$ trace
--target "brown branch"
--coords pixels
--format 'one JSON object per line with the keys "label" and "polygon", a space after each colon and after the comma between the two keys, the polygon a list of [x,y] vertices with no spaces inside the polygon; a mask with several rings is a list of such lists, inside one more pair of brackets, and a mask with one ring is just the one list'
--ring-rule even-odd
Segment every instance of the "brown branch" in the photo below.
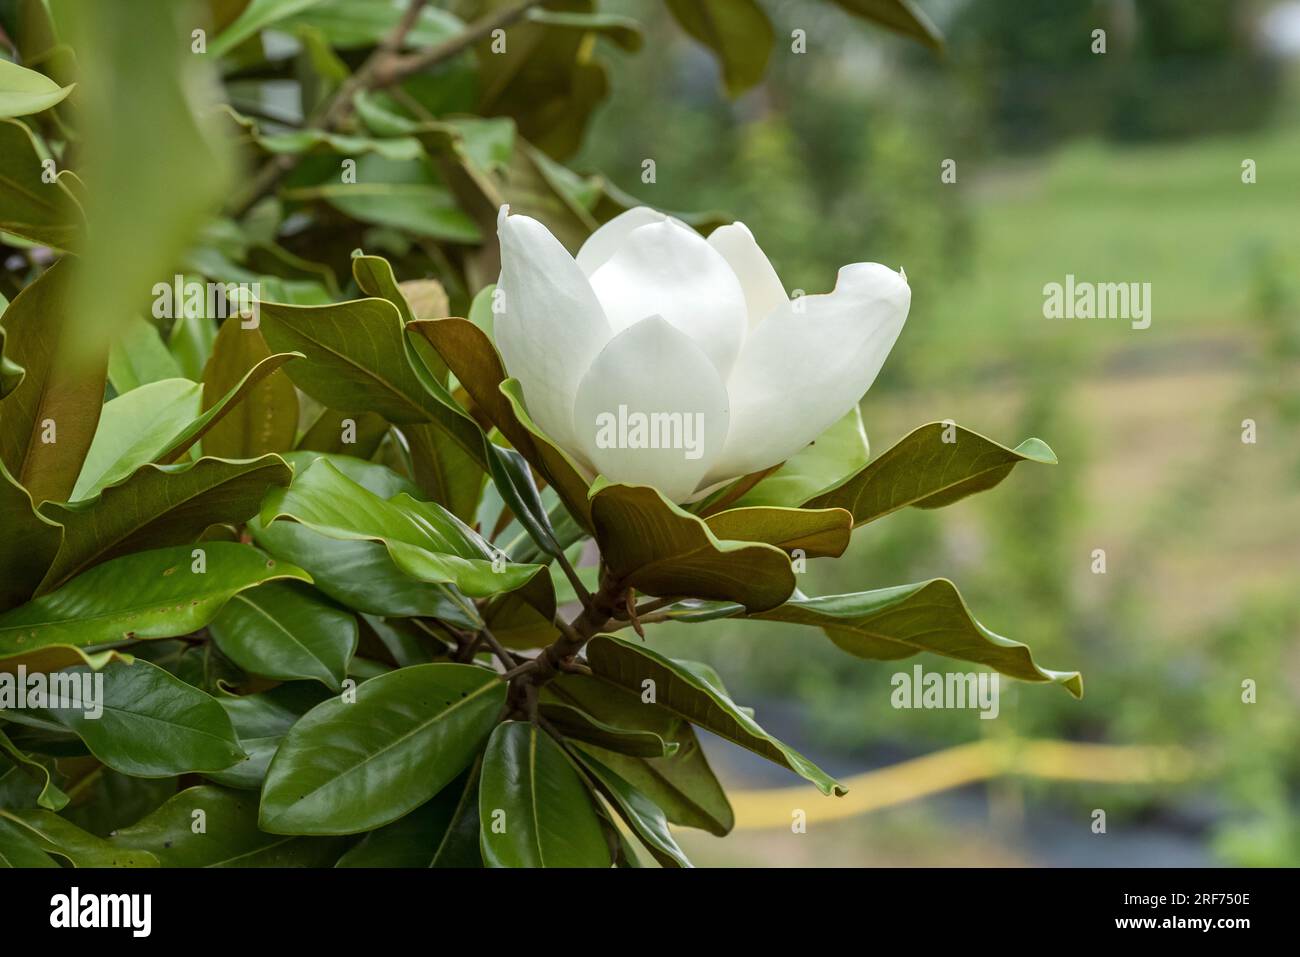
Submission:
{"label": "brown branch", "polygon": [[[344,81],[318,116],[306,124],[306,128],[333,131],[339,128],[352,113],[356,95],[362,91],[386,88],[400,82],[410,76],[457,56],[497,29],[505,28],[520,19],[542,0],[520,0],[508,7],[485,15],[448,40],[416,53],[403,54],[399,52],[416,21],[425,0],[412,0],[401,20],[394,29],[375,49],[354,74]],[[269,159],[255,175],[246,191],[233,205],[235,215],[240,216],[275,189],[281,178],[298,164],[299,155],[284,154]]]}
{"label": "brown branch", "polygon": [[589,673],[588,669],[572,660],[581,650],[589,639],[604,629],[614,617],[616,611],[623,606],[628,589],[602,566],[599,587],[578,615],[568,624],[559,623],[561,634],[534,658],[535,667],[527,672],[527,682],[537,686],[544,684],[561,672]]}

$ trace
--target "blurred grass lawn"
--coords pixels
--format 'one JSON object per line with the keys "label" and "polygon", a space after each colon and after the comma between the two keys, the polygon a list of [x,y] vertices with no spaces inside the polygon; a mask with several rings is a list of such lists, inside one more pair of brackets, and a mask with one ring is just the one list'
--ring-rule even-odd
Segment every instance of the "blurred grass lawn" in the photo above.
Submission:
{"label": "blurred grass lawn", "polygon": [[[930,515],[900,513],[859,532],[846,561],[814,569],[803,586],[810,593],[857,590],[938,574],[954,577],[981,619],[998,632],[1028,642],[1046,667],[1083,668],[1093,702],[1033,701],[1034,716],[1007,709],[1014,731],[1027,734],[1026,722],[1069,738],[1071,727],[1092,722],[1099,737],[1123,743],[1185,743],[1168,674],[1213,674],[1217,663],[1206,630],[1258,596],[1300,593],[1300,502],[1294,427],[1274,409],[1275,392],[1297,388],[1295,362],[1279,364],[1261,311],[1273,309],[1295,328],[1300,251],[1300,132],[1284,128],[1256,136],[1137,148],[1082,142],[1035,159],[980,172],[966,168],[973,234],[970,265],[962,277],[931,294],[914,274],[914,307],[897,349],[907,353],[909,388],[890,384],[890,364],[862,406],[875,455],[920,423],[949,417],[1012,446],[1034,429],[1059,453],[1058,469],[1020,468],[998,489]],[[701,864],[875,864],[1208,863],[1216,860],[1201,840],[1154,833],[1127,842],[1120,859],[1089,838],[1086,808],[1097,804],[1099,789],[1085,784],[1052,784],[1043,826],[1026,826],[1021,787],[1005,782],[988,787],[973,817],[968,798],[949,796],[831,824],[805,836],[773,831],[737,833],[724,842],[685,837]],[[1154,321],[1147,331],[1120,320],[1045,320],[1042,286],[1069,273],[1081,280],[1151,282]],[[746,630],[744,637],[721,625],[717,641],[678,628],[655,639],[676,654],[713,660],[736,654],[760,660],[780,643],[816,643],[821,636],[792,628]],[[1077,485],[1077,493],[1042,531],[1045,544],[1013,561],[997,551],[998,532],[1023,496],[1050,495],[1055,482]],[[853,708],[795,670],[784,688],[808,708],[841,712],[821,725],[866,723],[880,718],[880,702]],[[1038,621],[1009,598],[1035,566],[1063,563],[1071,611],[1044,596]],[[903,569],[880,549],[881,538],[912,538],[937,528],[935,545]],[[893,666],[842,659],[827,669],[873,669],[870,696],[886,699]],[[877,736],[925,741],[924,716],[885,713],[895,727]],[[1124,799],[1175,806],[1186,795],[1173,788],[1130,789]],[[1250,739],[1254,711],[1236,708],[1220,744]],[[1113,633],[1092,643],[1070,624],[1050,619],[1083,613]],[[1150,671],[1150,693],[1136,699],[1127,684],[1154,661],[1168,672]],[[723,774],[736,787],[772,785],[748,776],[724,757]],[[1050,426],[1034,424],[1035,389],[1050,393]],[[1259,444],[1242,445],[1240,422],[1258,419]],[[1091,574],[1091,551],[1107,549],[1108,575]],[[1255,159],[1258,183],[1241,183],[1242,160]],[[829,660],[834,650],[806,644],[808,662]],[[1015,700],[1057,693],[1049,687],[1020,687]],[[810,749],[820,730],[804,729],[791,744]],[[1137,615],[1123,613],[1121,595],[1136,596]],[[1011,827],[989,819],[1009,803]],[[748,680],[743,670],[733,689],[743,702]],[[1239,679],[1235,671],[1222,675],[1230,698]],[[1118,805],[1121,791],[1110,785],[1099,792]],[[1278,635],[1276,648],[1294,645],[1294,635]],[[1284,290],[1279,302],[1268,304],[1274,285]],[[941,660],[922,655],[926,668],[941,667]]]}

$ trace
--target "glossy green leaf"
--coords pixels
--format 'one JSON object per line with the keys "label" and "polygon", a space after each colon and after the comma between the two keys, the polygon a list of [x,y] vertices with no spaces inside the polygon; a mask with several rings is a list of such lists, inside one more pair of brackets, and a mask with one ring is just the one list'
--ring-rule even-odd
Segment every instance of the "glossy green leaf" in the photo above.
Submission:
{"label": "glossy green leaf", "polygon": [[284,735],[308,710],[325,700],[328,694],[317,682],[289,682],[259,693],[236,696],[224,694],[216,698],[229,717],[246,758],[219,772],[208,772],[204,775],[217,784],[248,790],[260,790],[268,767]]}
{"label": "glossy green leaf", "polygon": [[5,611],[29,599],[53,561],[65,534],[58,525],[42,516],[36,509],[28,493],[12,477],[0,461],[0,527],[5,531],[0,537],[0,611]]}
{"label": "glossy green leaf", "polygon": [[480,838],[484,862],[491,867],[609,867],[612,858],[593,801],[581,776],[561,746],[531,722],[507,721],[495,727],[485,753],[479,795]]}
{"label": "glossy green leaf", "polygon": [[381,417],[372,413],[349,416],[332,409],[324,409],[312,421],[295,444],[295,451],[312,451],[320,453],[345,455],[365,459],[373,456],[390,432],[390,424]]}
{"label": "glossy green leaf", "polygon": [[87,775],[77,780],[77,804],[62,811],[63,816],[78,826],[99,837],[106,838],[120,828],[129,826],[157,809],[177,792],[179,778],[174,776],[159,778],[145,778],[126,775],[100,764]]}
{"label": "glossy green leaf", "polygon": [[0,117],[17,117],[39,113],[56,105],[64,100],[72,90],[74,85],[62,86],[43,74],[6,60],[0,60]]}
{"label": "glossy green leaf", "polygon": [[517,382],[506,379],[504,365],[491,342],[479,327],[464,319],[450,318],[413,322],[407,327],[411,333],[423,337],[444,360],[477,407],[523,457],[530,462],[557,492],[570,510],[585,525],[589,525],[589,506],[587,500],[587,484],[570,458],[547,439],[526,414]]}
{"label": "glossy green leaf", "polygon": [[386,502],[346,477],[327,461],[318,461],[297,477],[289,489],[272,492],[264,503],[261,518],[264,525],[285,517],[323,534],[345,540],[381,541],[398,568],[421,581],[454,585],[467,596],[485,597],[522,588],[538,578],[550,582],[543,566],[493,562],[494,551],[470,529],[434,503],[422,503],[403,493]]}
{"label": "glossy green leaf", "polygon": [[580,762],[595,780],[598,788],[659,862],[666,867],[692,867],[690,862],[672,837],[663,811],[646,796],[591,754],[578,749]]}
{"label": "glossy green leaf", "polygon": [[47,767],[29,756],[15,746],[0,725],[0,751],[6,754],[15,762],[15,766],[34,779],[39,789],[36,799],[40,807],[55,811],[62,810],[68,803],[68,797],[55,783]]}
{"label": "glossy green leaf", "polygon": [[[385,0],[358,3],[354,0],[320,0],[312,5],[289,17],[285,27],[307,26],[319,30],[332,47],[341,49],[374,46],[390,34],[400,20],[407,4]],[[424,5],[406,37],[407,45],[414,47],[432,46],[458,34],[464,27],[464,22],[446,10]]]}
{"label": "glossy green leaf", "polygon": [[255,459],[233,461],[211,458],[170,466],[145,465],[118,483],[102,490],[97,497],[68,505],[46,503],[41,514],[64,527],[62,546],[40,585],[39,593],[52,591],[91,566],[123,554],[196,541],[207,527],[214,524],[239,524],[254,514],[269,488],[288,485],[293,473],[282,459],[272,454]]}
{"label": "glossy green leaf", "polygon": [[802,552],[804,557],[839,557],[849,544],[852,527],[852,515],[843,509],[803,509],[757,506],[729,509],[709,516],[703,520],[717,539],[765,543],[787,552]]}
{"label": "glossy green leaf", "polygon": [[[464,802],[466,790],[470,788],[469,775],[462,775],[429,801],[395,822],[371,832],[338,860],[337,867],[431,867],[446,841],[456,839],[448,831],[456,824]],[[477,846],[477,811],[475,807],[472,851],[474,860],[467,866],[481,866]]]}
{"label": "glossy green leaf", "polygon": [[439,794],[439,798],[449,798],[454,795],[456,799],[456,805],[449,824],[436,847],[430,866],[436,868],[483,868],[483,861],[480,845],[480,823],[478,813],[478,797],[481,778],[482,755],[480,755],[465,775]]}
{"label": "glossy green leaf", "polygon": [[1051,449],[1039,439],[1030,438],[1012,450],[958,426],[938,422],[919,427],[840,485],[803,503],[806,508],[844,508],[853,514],[856,527],[905,507],[938,508],[998,485],[1022,460],[1054,465],[1057,460]]}
{"label": "glossy green leaf", "polygon": [[[87,708],[46,708],[41,712],[79,736],[98,759],[121,773],[139,777],[165,777],[193,771],[220,771],[245,758],[228,717],[214,698],[147,661],[138,660],[133,663],[111,662],[97,674],[102,675],[102,714],[95,716]],[[83,666],[68,670],[71,675],[98,680],[97,675]]]}
{"label": "glossy green leaf", "polygon": [[[452,490],[462,488],[466,460],[485,465],[484,436],[475,422],[450,397],[432,372],[422,376],[417,370],[418,355],[413,354],[404,334],[401,311],[385,298],[373,298],[320,307],[298,307],[264,302],[261,308],[264,335],[271,347],[300,349],[308,359],[289,368],[289,375],[300,389],[330,408],[354,415],[375,411],[393,423],[436,428],[439,435],[425,434],[418,427],[412,431],[419,449],[422,474],[432,480],[436,461],[446,463],[460,478],[443,481],[443,496],[459,508],[461,503]],[[435,461],[439,448],[449,442],[459,447],[460,455],[445,452]],[[362,257],[363,265],[376,257]],[[476,490],[479,477],[472,476]]]}
{"label": "glossy green leaf", "polygon": [[748,712],[736,705],[710,675],[691,663],[667,658],[654,651],[613,636],[597,635],[586,647],[588,661],[596,676],[622,688],[640,693],[646,680],[654,681],[656,701],[660,706],[697,725],[785,767],[815,784],[825,794],[844,794],[846,789],[802,755],[765,732]]}
{"label": "glossy green leaf", "polygon": [[[209,785],[199,785],[180,792],[151,814],[129,827],[119,829],[110,840],[116,847],[150,852],[166,867],[319,867],[332,865],[346,845],[338,839],[290,837],[262,832],[257,827],[258,804],[256,795]],[[203,821],[203,830],[195,830],[198,819]]]}
{"label": "glossy green leaf", "polygon": [[4,189],[0,190],[0,231],[14,234],[34,242],[65,250],[75,247],[84,228],[84,217],[81,208],[60,176],[52,183],[44,182],[43,155],[37,147],[32,134],[23,123],[12,119],[0,119],[0,182],[4,182]]}
{"label": "glossy green leaf", "polygon": [[269,302],[260,304],[262,332],[270,348],[283,352],[297,349],[308,358],[289,367],[288,375],[301,390],[329,407],[350,414],[374,411],[393,423],[429,421],[434,401],[425,391],[406,359],[401,316],[396,306],[384,299],[370,298],[323,306],[294,306]]}
{"label": "glossy green leaf", "polygon": [[289,18],[315,5],[321,0],[252,0],[233,22],[229,23],[208,45],[208,55],[215,57],[225,56],[245,41],[255,36],[263,30]]}
{"label": "glossy green leaf", "polygon": [[795,580],[788,555],[772,545],[721,541],[704,521],[666,500],[656,489],[641,486],[605,485],[594,487],[590,501],[595,536],[610,574],[624,586],[654,596],[688,596],[736,601],[755,612],[780,605],[795,590]]}
{"label": "glossy green leaf", "polygon": [[833,0],[842,8],[854,15],[874,22],[894,31],[917,40],[937,52],[943,52],[944,41],[936,26],[913,0]]}
{"label": "glossy green leaf", "polygon": [[299,583],[272,582],[233,596],[208,627],[219,648],[239,667],[258,676],[280,680],[311,679],[320,681],[333,690],[338,691],[357,646],[358,626],[354,616],[323,599],[311,589]]}
{"label": "glossy green leaf", "polygon": [[558,558],[563,551],[527,461],[515,450],[492,445],[489,451],[489,471],[506,507],[544,554]]}
{"label": "glossy green leaf", "polygon": [[281,366],[293,359],[302,358],[302,353],[286,352],[267,356],[261,359],[232,387],[213,402],[205,394],[202,413],[176,434],[154,461],[160,464],[167,464],[177,461],[234,410],[241,407],[243,402],[253,395],[263,382],[274,375]]}
{"label": "glossy green leaf", "polygon": [[[1043,670],[1034,661],[1027,645],[999,636],[974,619],[954,585],[944,578],[924,582],[852,594],[793,599],[779,608],[750,617],[823,628],[834,643],[856,657],[878,660],[897,660],[925,651],[983,665],[1020,680],[1062,684],[1074,697],[1082,696],[1082,680],[1078,672]],[[705,620],[742,613],[738,605],[690,607],[671,613],[675,619],[689,621]]]}
{"label": "glossy green leaf", "polygon": [[779,468],[759,481],[733,503],[733,507],[771,506],[790,507],[797,506],[837,485],[866,466],[870,458],[870,446],[863,426],[860,408],[856,406],[813,442],[784,462]]}
{"label": "glossy green leaf", "polygon": [[542,703],[554,701],[577,707],[607,724],[628,731],[654,734],[674,748],[671,755],[659,758],[630,756],[586,742],[581,747],[601,760],[663,809],[669,821],[679,825],[703,829],[717,836],[727,835],[734,825],[734,815],[725,793],[710,767],[693,728],[685,719],[658,705],[642,701],[642,688],[630,691],[597,678],[578,675],[562,675],[547,684],[542,691]]}
{"label": "glossy green leaf", "polygon": [[389,262],[384,257],[359,254],[355,254],[351,260],[353,276],[363,293],[368,296],[387,300],[397,308],[404,324],[413,321],[416,317],[411,305],[403,293]]}
{"label": "glossy green leaf", "polygon": [[[234,543],[208,542],[196,547],[187,545],[127,554],[93,567],[56,590],[0,615],[0,663],[9,658],[33,656],[29,666],[49,669],[88,660],[87,649],[139,639],[164,638],[187,634],[207,625],[232,595],[267,581],[285,578],[305,579],[307,574],[289,564],[277,563],[250,546]],[[197,571],[196,551],[202,554],[203,571]]]}
{"label": "glossy green leaf", "polygon": [[[256,517],[247,526],[255,542],[271,554],[308,571],[316,588],[342,605],[364,613],[387,617],[435,617],[460,627],[475,628],[479,622],[477,614],[467,617],[461,600],[443,588],[411,577],[398,568],[382,543],[369,541],[345,541],[323,535],[295,522],[276,521],[264,526]],[[412,483],[381,465],[346,456],[299,451],[285,455],[300,475],[318,458],[323,457],[346,476],[380,498],[387,499],[404,492],[413,495],[418,491]]]}
{"label": "glossy green leaf", "polygon": [[90,498],[107,486],[120,482],[141,466],[151,462],[163,452],[174,437],[198,416],[201,397],[201,385],[184,378],[164,380],[146,385],[119,396],[104,405],[100,421],[71,495],[74,502]]}
{"label": "glossy green leaf", "polygon": [[407,441],[414,478],[423,493],[421,497],[438,503],[463,520],[471,520],[476,512],[485,480],[484,470],[480,464],[481,456],[471,456],[446,432],[435,424],[407,424],[399,427]]}
{"label": "glossy green leaf", "polygon": [[712,50],[720,61],[725,86],[729,95],[735,97],[756,85],[763,78],[773,45],[774,31],[770,21],[760,5],[754,0],[665,0],[667,7],[685,32]]}
{"label": "glossy green leaf", "polygon": [[54,868],[58,866],[44,849],[49,845],[20,824],[0,817],[0,868]]}
{"label": "glossy green leaf", "polygon": [[[233,410],[211,426],[203,437],[203,452],[208,455],[227,458],[251,458],[270,452],[282,452],[292,448],[296,435],[299,409],[296,391],[286,372],[277,369],[255,384]],[[202,410],[207,411],[239,384],[250,371],[271,355],[259,330],[244,328],[237,316],[222,323],[203,373]]]}
{"label": "glossy green leaf", "polygon": [[204,367],[210,355],[218,331],[214,322],[206,316],[187,314],[176,317],[168,337],[168,348],[180,366],[183,376],[194,381],[201,381]]}
{"label": "glossy green leaf", "polygon": [[418,807],[457,777],[469,764],[486,739],[504,703],[506,686],[495,673],[471,665],[436,663],[405,668],[370,679],[355,689],[355,703],[339,696],[312,709],[287,734],[269,768],[262,795],[261,828],[276,833],[311,834],[347,834],[370,830],[395,820]]}
{"label": "glossy green leaf", "polygon": [[65,500],[71,492],[99,423],[106,378],[107,351],[96,361],[74,362],[70,355],[70,270],[75,268],[65,259],[58,261],[20,292],[4,311],[7,355],[26,371],[21,383],[0,402],[0,460],[37,503],[47,500]]}
{"label": "glossy green leaf", "polygon": [[108,378],[114,389],[119,395],[153,382],[184,377],[180,365],[164,343],[156,327],[149,321],[136,316],[125,323],[110,346],[108,365]]}
{"label": "glossy green leaf", "polygon": [[[47,853],[66,859],[75,867],[154,867],[159,865],[158,859],[148,851],[120,848],[85,831],[51,811],[42,809],[8,810],[0,808],[0,826],[18,833],[23,840]],[[5,844],[5,831],[0,831],[0,847]]]}
{"label": "glossy green leaf", "polygon": [[620,753],[641,757],[669,757],[679,749],[677,741],[668,741],[652,731],[620,728],[599,720],[577,707],[558,701],[543,702],[540,710],[542,715],[552,726],[566,737],[577,741],[588,742]]}

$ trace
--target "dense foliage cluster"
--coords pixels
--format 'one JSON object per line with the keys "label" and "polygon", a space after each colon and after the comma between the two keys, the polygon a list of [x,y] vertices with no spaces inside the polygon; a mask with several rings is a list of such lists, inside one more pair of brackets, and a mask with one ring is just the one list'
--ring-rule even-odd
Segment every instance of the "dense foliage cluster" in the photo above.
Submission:
{"label": "dense foliage cluster", "polygon": [[[159,2],[126,25],[111,5],[26,2],[0,5],[11,61],[0,62],[0,234],[5,258],[0,398],[0,862],[11,864],[450,866],[687,865],[669,824],[727,834],[733,814],[696,737],[701,728],[784,766],[831,796],[843,790],[828,774],[765,730],[710,667],[657,654],[642,637],[656,622],[751,618],[790,623],[793,641],[818,630],[855,657],[896,660],[925,650],[1080,694],[1078,674],[1040,669],[1025,647],[981,626],[946,579],[814,598],[795,587],[807,560],[841,555],[854,529],[903,507],[936,508],[996,485],[1019,463],[1055,461],[1037,438],[1010,449],[947,422],[924,425],[872,460],[857,408],[782,466],[744,477],[686,507],[650,488],[591,481],[533,422],[491,339],[497,208],[504,204],[542,220],[570,250],[632,201],[600,178],[564,168],[605,88],[598,44],[638,48],[637,24],[599,12],[593,0],[464,3],[460,12],[385,0],[217,0],[195,7]],[[715,49],[727,89],[740,93],[762,76],[774,29],[753,0],[666,1],[686,32]],[[937,44],[906,0],[838,0],[845,9]]]}

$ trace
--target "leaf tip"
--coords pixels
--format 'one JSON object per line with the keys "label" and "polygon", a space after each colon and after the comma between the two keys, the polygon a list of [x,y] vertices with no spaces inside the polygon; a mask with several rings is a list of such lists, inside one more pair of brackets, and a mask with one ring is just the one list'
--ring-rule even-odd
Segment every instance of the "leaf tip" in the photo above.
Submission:
{"label": "leaf tip", "polygon": [[1048,444],[1042,440],[1035,437],[1031,437],[1025,440],[1013,450],[1018,455],[1025,459],[1043,464],[1056,465],[1059,461],[1057,456]]}

